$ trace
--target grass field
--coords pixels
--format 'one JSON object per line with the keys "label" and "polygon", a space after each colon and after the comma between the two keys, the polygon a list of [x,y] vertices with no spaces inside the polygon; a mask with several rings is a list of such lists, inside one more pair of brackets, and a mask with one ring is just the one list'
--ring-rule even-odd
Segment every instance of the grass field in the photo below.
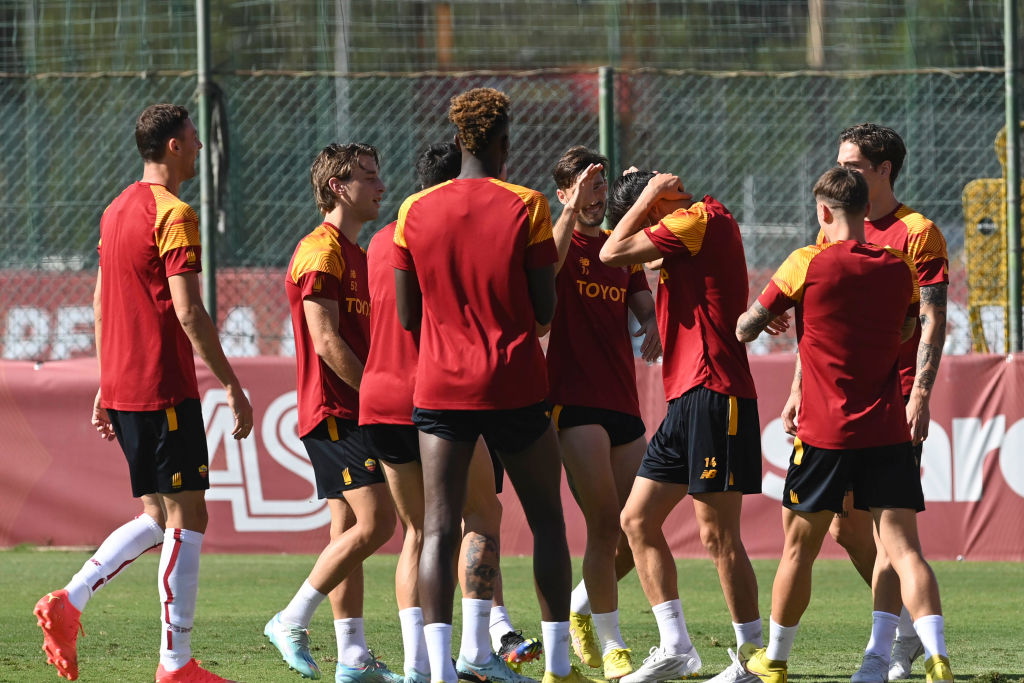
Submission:
{"label": "grass field", "polygon": [[[285,605],[312,566],[312,556],[258,555],[205,555],[203,561],[193,646],[196,654],[212,671],[248,683],[302,680],[285,666],[261,633],[266,620]],[[1024,564],[945,562],[933,563],[942,591],[949,649],[958,681],[1024,682],[1024,660],[1018,659],[1024,639]],[[149,552],[91,601],[83,619],[86,636],[79,639],[80,681],[152,681],[157,662],[159,609],[155,577],[158,554]],[[815,594],[803,621],[790,665],[790,677],[795,683],[845,681],[857,669],[870,627],[870,594],[848,562],[822,560],[815,566]],[[47,591],[62,587],[89,555],[83,552],[38,551],[21,548],[0,553],[0,683],[59,680],[40,650],[41,633],[31,612],[35,601]],[[678,561],[681,596],[691,636],[704,662],[702,681],[728,665],[727,647],[734,647],[729,617],[710,560]],[[393,670],[402,671],[403,654],[393,590],[394,555],[374,556],[366,565],[366,632],[370,646]],[[633,573],[620,584],[620,609],[623,633],[638,663],[657,638],[656,625]],[[528,635],[539,635],[539,614],[533,592],[529,557],[503,559],[506,601],[516,625]],[[335,647],[329,607],[324,603],[311,626],[312,650],[329,680],[333,675]],[[761,613],[766,620],[775,561],[754,561],[761,589]],[[523,672],[540,679],[543,667],[532,662]],[[913,680],[925,680],[918,663]],[[579,559],[575,559],[575,576],[579,578]]]}

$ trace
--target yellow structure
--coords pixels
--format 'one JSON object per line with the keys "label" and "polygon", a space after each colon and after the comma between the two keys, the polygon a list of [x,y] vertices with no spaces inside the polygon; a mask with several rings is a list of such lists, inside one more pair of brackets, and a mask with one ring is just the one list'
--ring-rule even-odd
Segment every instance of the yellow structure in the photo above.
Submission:
{"label": "yellow structure", "polygon": [[[962,196],[965,225],[965,249],[967,261],[967,300],[973,351],[989,352],[982,324],[981,312],[984,307],[1000,307],[1005,313],[1007,306],[1007,246],[1005,200],[1006,152],[1006,131],[1005,126],[996,136],[994,147],[1002,169],[1001,178],[977,178],[966,184]],[[1008,348],[1008,317],[1004,315],[1004,348]],[[1024,130],[1024,120],[1020,124]]]}

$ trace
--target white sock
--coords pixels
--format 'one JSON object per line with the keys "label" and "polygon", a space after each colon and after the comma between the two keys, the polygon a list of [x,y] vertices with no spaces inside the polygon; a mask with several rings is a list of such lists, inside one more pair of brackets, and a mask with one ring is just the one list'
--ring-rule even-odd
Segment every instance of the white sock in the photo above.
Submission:
{"label": "white sock", "polygon": [[920,639],[925,651],[925,658],[928,659],[935,655],[948,656],[944,636],[944,619],[942,615],[926,615],[913,622],[914,629]]}
{"label": "white sock", "polygon": [[617,610],[607,613],[593,613],[592,618],[597,637],[602,645],[603,655],[607,655],[612,650],[626,648],[620,629],[619,622],[619,612]]}
{"label": "white sock", "polygon": [[163,632],[160,651],[160,661],[169,672],[186,666],[191,658],[190,636],[194,620],[198,585],[199,561],[203,534],[185,529],[166,528],[164,535],[164,541],[159,565],[158,584],[162,606],[161,617]]}
{"label": "white sock", "polygon": [[423,630],[423,621],[422,610],[419,606],[402,610],[398,613],[401,625],[404,651],[405,656],[404,663],[404,670],[407,677],[412,669],[425,675],[431,670]]}
{"label": "white sock", "polygon": [[344,666],[353,667],[363,667],[370,658],[365,636],[363,618],[345,618],[334,620],[335,631],[338,654],[338,662]]}
{"label": "white sock", "polygon": [[440,623],[425,624],[423,630],[429,658],[430,680],[434,683],[456,683],[457,675],[451,659],[451,646],[452,624]]}
{"label": "white sock", "polygon": [[914,628],[913,620],[906,607],[902,607],[899,618],[899,622],[897,630],[897,636],[904,639],[917,637],[917,634]]}
{"label": "white sock", "polygon": [[491,608],[491,600],[462,598],[462,637],[460,647],[460,656],[473,665],[482,665],[487,663],[492,655],[488,630]]}
{"label": "white sock", "polygon": [[876,655],[881,658],[888,664],[891,660],[892,646],[899,619],[896,615],[881,611],[872,611],[872,626],[870,638],[864,653]]}
{"label": "white sock", "polygon": [[739,647],[746,643],[751,643],[759,647],[763,646],[763,638],[762,623],[759,617],[758,619],[744,623],[739,623],[733,622],[733,626],[737,644],[737,652]]}
{"label": "white sock", "polygon": [[280,614],[280,620],[284,623],[299,626],[307,629],[317,608],[327,596],[316,590],[306,579],[286,607]]}
{"label": "white sock", "polygon": [[680,601],[678,598],[651,607],[656,619],[660,636],[660,647],[670,654],[682,654],[692,649],[692,643],[688,634],[686,623]]}
{"label": "white sock", "polygon": [[788,661],[795,639],[800,624],[789,627],[782,626],[770,619],[770,637],[766,652],[767,659],[775,661]]}
{"label": "white sock", "polygon": [[492,650],[496,652],[500,649],[502,636],[515,630],[505,605],[493,605],[490,610],[489,632]]}
{"label": "white sock", "polygon": [[570,612],[581,615],[590,615],[592,611],[589,600],[589,596],[584,582],[582,579],[573,590],[571,594],[570,603]]}
{"label": "white sock", "polygon": [[571,668],[569,657],[569,622],[549,622],[541,621],[542,639],[545,657],[545,671],[549,671],[555,675],[561,677],[567,676],[570,672]]}
{"label": "white sock", "polygon": [[84,610],[87,603],[93,594],[116,577],[121,570],[146,551],[163,543],[164,531],[151,516],[143,513],[112,532],[103,542],[94,554],[72,578],[65,588],[68,592],[71,604],[80,611]]}

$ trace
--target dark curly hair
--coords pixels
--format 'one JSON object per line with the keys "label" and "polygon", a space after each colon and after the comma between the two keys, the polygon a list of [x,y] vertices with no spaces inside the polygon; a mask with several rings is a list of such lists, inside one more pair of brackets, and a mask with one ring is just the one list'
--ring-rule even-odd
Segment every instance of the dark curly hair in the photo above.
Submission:
{"label": "dark curly hair", "polygon": [[607,214],[611,224],[616,225],[635,203],[647,185],[650,179],[654,177],[655,172],[640,170],[619,177],[615,180],[609,193]]}
{"label": "dark curly hair", "polygon": [[476,155],[490,143],[496,133],[504,128],[510,121],[510,99],[506,94],[492,88],[475,88],[452,98],[448,115],[449,119],[456,125],[462,144],[471,154]]}

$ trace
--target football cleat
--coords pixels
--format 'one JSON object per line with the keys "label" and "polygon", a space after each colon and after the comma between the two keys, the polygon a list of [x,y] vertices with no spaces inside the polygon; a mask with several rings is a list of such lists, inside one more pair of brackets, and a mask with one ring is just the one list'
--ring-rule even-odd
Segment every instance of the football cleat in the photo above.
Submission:
{"label": "football cleat", "polygon": [[924,654],[924,647],[915,633],[908,637],[897,637],[893,644],[891,662],[888,673],[888,680],[901,680],[910,678],[913,662]]}
{"label": "football cleat", "polygon": [[695,647],[691,645],[690,649],[684,653],[669,653],[660,647],[652,647],[639,669],[620,679],[623,683],[655,683],[672,679],[684,678],[698,673],[702,665],[701,659],[697,653]]}
{"label": "football cleat", "polygon": [[[720,673],[707,681],[707,683],[759,683],[760,679],[755,675],[748,672],[744,669],[740,656],[730,648],[727,652],[732,661],[730,665]],[[752,653],[755,649],[752,644],[745,644],[743,649],[748,653]]]}
{"label": "football cleat", "polygon": [[201,667],[200,662],[193,658],[183,668],[168,672],[161,663],[158,667],[155,677],[156,683],[235,683]]}
{"label": "football cleat", "polygon": [[48,663],[56,667],[59,676],[71,680],[76,680],[79,674],[77,658],[77,637],[80,629],[84,635],[80,622],[81,612],[70,603],[67,590],[61,589],[47,594],[36,603],[33,612],[37,619],[37,623],[43,629],[44,641],[42,649],[46,654]]}
{"label": "football cleat", "polygon": [[592,615],[584,615],[570,612],[570,637],[573,649],[579,659],[590,668],[600,668],[603,662],[602,651],[597,641],[593,626]]}
{"label": "football cleat", "polygon": [[497,654],[502,659],[509,664],[519,664],[532,661],[540,656],[544,650],[540,641],[535,638],[523,638],[521,631],[509,631],[501,637],[501,644]]}
{"label": "football cleat", "polygon": [[489,659],[484,665],[473,665],[460,655],[456,664],[456,671],[459,679],[479,683],[536,683],[535,679],[524,676],[512,670],[506,662],[492,652]]}
{"label": "football cleat", "polygon": [[[768,660],[765,647],[752,652],[749,658],[744,661],[744,666],[747,672],[755,676],[761,681],[768,683],[788,683],[788,665],[786,661]],[[743,659],[745,655],[741,648],[740,658]]]}
{"label": "football cleat", "polygon": [[[393,672],[382,662],[371,654],[371,659],[363,667],[352,667],[338,663],[335,678],[336,683],[404,683],[408,678]],[[427,680],[427,676],[423,676],[423,680]]]}
{"label": "football cleat", "polygon": [[865,653],[861,667],[853,675],[850,679],[851,683],[887,683],[888,679],[889,662],[879,655],[869,653]]}
{"label": "football cleat", "polygon": [[925,662],[926,682],[931,683],[939,681],[953,681],[954,677],[951,670],[948,657],[941,655],[934,655]]}
{"label": "football cleat", "polygon": [[585,676],[574,666],[570,670],[569,674],[563,677],[555,675],[552,671],[546,671],[543,677],[542,683],[598,683],[598,682]]}
{"label": "football cleat", "polygon": [[619,679],[633,672],[633,668],[630,656],[631,649],[621,648],[616,648],[611,650],[603,656],[604,676],[606,680],[614,680]]}
{"label": "football cleat", "polygon": [[321,679],[321,672],[309,650],[309,635],[308,630],[296,625],[286,624],[280,621],[280,612],[265,625],[264,634],[277,649],[290,668],[296,671],[304,678]]}

